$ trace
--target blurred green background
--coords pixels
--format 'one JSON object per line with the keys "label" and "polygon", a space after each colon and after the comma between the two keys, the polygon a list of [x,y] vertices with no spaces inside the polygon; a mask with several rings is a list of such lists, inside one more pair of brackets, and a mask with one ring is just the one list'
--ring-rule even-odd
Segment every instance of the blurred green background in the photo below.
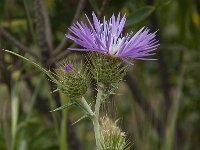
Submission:
{"label": "blurred green background", "polygon": [[[111,112],[114,118],[122,118],[120,121],[121,128],[125,131],[130,142],[133,144],[131,149],[138,150],[199,150],[200,134],[200,1],[196,0],[0,0],[0,49],[7,49],[18,53],[40,64],[46,68],[53,70],[57,62],[72,55],[77,55],[81,57],[82,53],[70,52],[66,49],[75,45],[70,41],[66,40],[63,35],[68,32],[68,28],[75,20],[81,20],[86,21],[85,14],[91,17],[91,12],[95,11],[99,17],[105,16],[108,18],[114,13],[120,12],[127,15],[127,20],[124,33],[132,31],[134,32],[144,26],[149,27],[152,32],[158,30],[158,34],[157,38],[161,43],[156,55],[157,61],[136,61],[133,67],[120,85],[116,95],[110,98],[109,105],[104,111]],[[0,50],[0,150],[75,150],[91,150],[95,149],[95,143],[92,125],[90,120],[86,119],[74,125],[71,124],[81,117],[82,112],[77,108],[51,113],[49,111],[67,102],[67,98],[60,93],[51,93],[55,87],[44,75],[29,64]],[[87,97],[91,98],[96,91],[92,85],[89,91],[88,89]]]}

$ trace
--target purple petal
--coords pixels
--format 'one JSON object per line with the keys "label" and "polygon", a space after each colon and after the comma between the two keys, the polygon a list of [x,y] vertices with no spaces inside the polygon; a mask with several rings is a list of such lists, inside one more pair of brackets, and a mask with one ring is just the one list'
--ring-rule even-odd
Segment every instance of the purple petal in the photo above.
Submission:
{"label": "purple petal", "polygon": [[129,64],[133,64],[126,58],[131,58],[149,60],[153,60],[145,57],[151,56],[156,54],[151,52],[155,51],[159,45],[158,40],[155,39],[157,31],[152,33],[151,34],[149,28],[143,27],[138,31],[134,35],[132,32],[123,37],[122,34],[126,19],[125,14],[120,20],[120,12],[117,17],[113,14],[110,19],[106,20],[105,16],[102,22],[100,22],[94,12],[92,12],[92,18],[93,22],[91,22],[87,15],[85,15],[88,22],[89,26],[82,22],[77,22],[72,25],[69,29],[71,33],[65,37],[74,41],[74,42],[83,47],[84,48],[69,48],[69,50],[84,51],[93,51],[111,55],[115,55],[115,57],[118,57]]}

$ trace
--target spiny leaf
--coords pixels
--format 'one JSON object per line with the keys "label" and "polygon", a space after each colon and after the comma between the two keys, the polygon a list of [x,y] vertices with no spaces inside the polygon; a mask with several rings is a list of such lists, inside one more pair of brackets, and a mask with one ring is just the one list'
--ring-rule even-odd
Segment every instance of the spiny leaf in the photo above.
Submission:
{"label": "spiny leaf", "polygon": [[72,125],[74,125],[87,117],[89,116],[87,115],[85,115],[83,116],[73,123]]}
{"label": "spiny leaf", "polygon": [[51,92],[49,93],[54,93],[59,91],[59,89],[56,89]]}
{"label": "spiny leaf", "polygon": [[4,50],[4,49],[2,50],[6,52],[14,55],[30,63],[35,67],[44,73],[51,79],[54,81],[56,81],[56,79],[52,76],[50,71],[48,71],[42,67],[38,64],[29,59],[22,56],[14,52],[9,50]]}
{"label": "spiny leaf", "polygon": [[62,105],[62,106],[55,109],[49,112],[53,112],[65,109],[70,107],[76,103],[74,102],[70,102],[72,103],[68,103],[64,105]]}
{"label": "spiny leaf", "polygon": [[84,97],[81,97],[83,98],[79,101],[80,100],[75,100],[75,102],[76,106],[83,110],[88,116],[93,116],[94,114],[91,109],[91,108],[86,101]]}

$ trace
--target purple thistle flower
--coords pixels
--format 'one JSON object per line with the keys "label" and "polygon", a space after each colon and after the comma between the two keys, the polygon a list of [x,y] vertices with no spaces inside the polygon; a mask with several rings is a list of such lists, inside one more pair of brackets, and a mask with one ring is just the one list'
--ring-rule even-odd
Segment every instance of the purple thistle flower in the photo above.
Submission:
{"label": "purple thistle flower", "polygon": [[72,71],[72,66],[70,64],[66,64],[65,66],[65,70],[68,72]]}
{"label": "purple thistle flower", "polygon": [[156,32],[152,33],[149,33],[149,29],[144,27],[134,34],[132,32],[126,35],[127,36],[122,36],[122,32],[125,24],[126,18],[125,14],[120,20],[120,12],[116,18],[113,13],[112,17],[108,20],[104,19],[102,23],[99,21],[94,12],[92,13],[94,26],[91,22],[87,16],[86,14],[86,17],[90,26],[90,29],[85,23],[81,22],[78,22],[72,25],[69,29],[69,31],[74,34],[72,35],[66,35],[66,38],[68,38],[72,40],[79,45],[83,47],[84,48],[69,48],[69,50],[86,51],[92,51],[99,52],[115,56],[120,58],[126,62],[130,64],[132,64],[131,62],[126,59],[129,58],[148,60],[156,60],[154,59],[147,58],[145,57],[153,55],[156,53],[150,53],[155,50],[156,50],[159,45],[157,40],[155,39],[156,35]]}

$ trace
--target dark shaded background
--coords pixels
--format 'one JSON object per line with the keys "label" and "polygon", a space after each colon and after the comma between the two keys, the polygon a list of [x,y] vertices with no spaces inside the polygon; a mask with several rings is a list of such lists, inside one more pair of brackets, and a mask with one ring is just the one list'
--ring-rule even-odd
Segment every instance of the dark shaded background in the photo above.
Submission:
{"label": "dark shaded background", "polygon": [[[146,26],[150,28],[152,32],[158,30],[158,38],[161,44],[156,56],[159,61],[136,61],[130,72],[125,78],[125,82],[121,83],[117,95],[111,98],[111,105],[115,107],[109,107],[105,110],[113,113],[116,118],[123,118],[121,121],[121,127],[127,134],[128,138],[133,145],[131,149],[142,150],[198,150],[200,139],[200,37],[200,1],[194,0],[91,0],[0,0],[0,49],[8,49],[18,53],[39,63],[48,69],[53,69],[56,63],[62,59],[76,54],[66,50],[69,47],[75,46],[72,42],[65,39],[64,34],[68,32],[67,29],[74,21],[79,20],[86,21],[84,13],[91,17],[91,12],[95,11],[99,17],[109,17],[114,13],[120,12],[127,15],[127,21],[124,33],[131,31],[135,32],[142,27]],[[79,109],[74,108],[60,112],[50,113],[49,111],[67,102],[66,96],[58,93],[50,93],[56,87],[44,75],[29,64],[0,50],[0,150],[64,150],[67,148],[73,150],[90,150],[94,149],[95,145],[93,130],[90,120],[84,120],[74,125],[72,125],[82,114]],[[92,86],[87,95],[89,99],[96,92]],[[80,52],[76,53],[81,57]]]}

